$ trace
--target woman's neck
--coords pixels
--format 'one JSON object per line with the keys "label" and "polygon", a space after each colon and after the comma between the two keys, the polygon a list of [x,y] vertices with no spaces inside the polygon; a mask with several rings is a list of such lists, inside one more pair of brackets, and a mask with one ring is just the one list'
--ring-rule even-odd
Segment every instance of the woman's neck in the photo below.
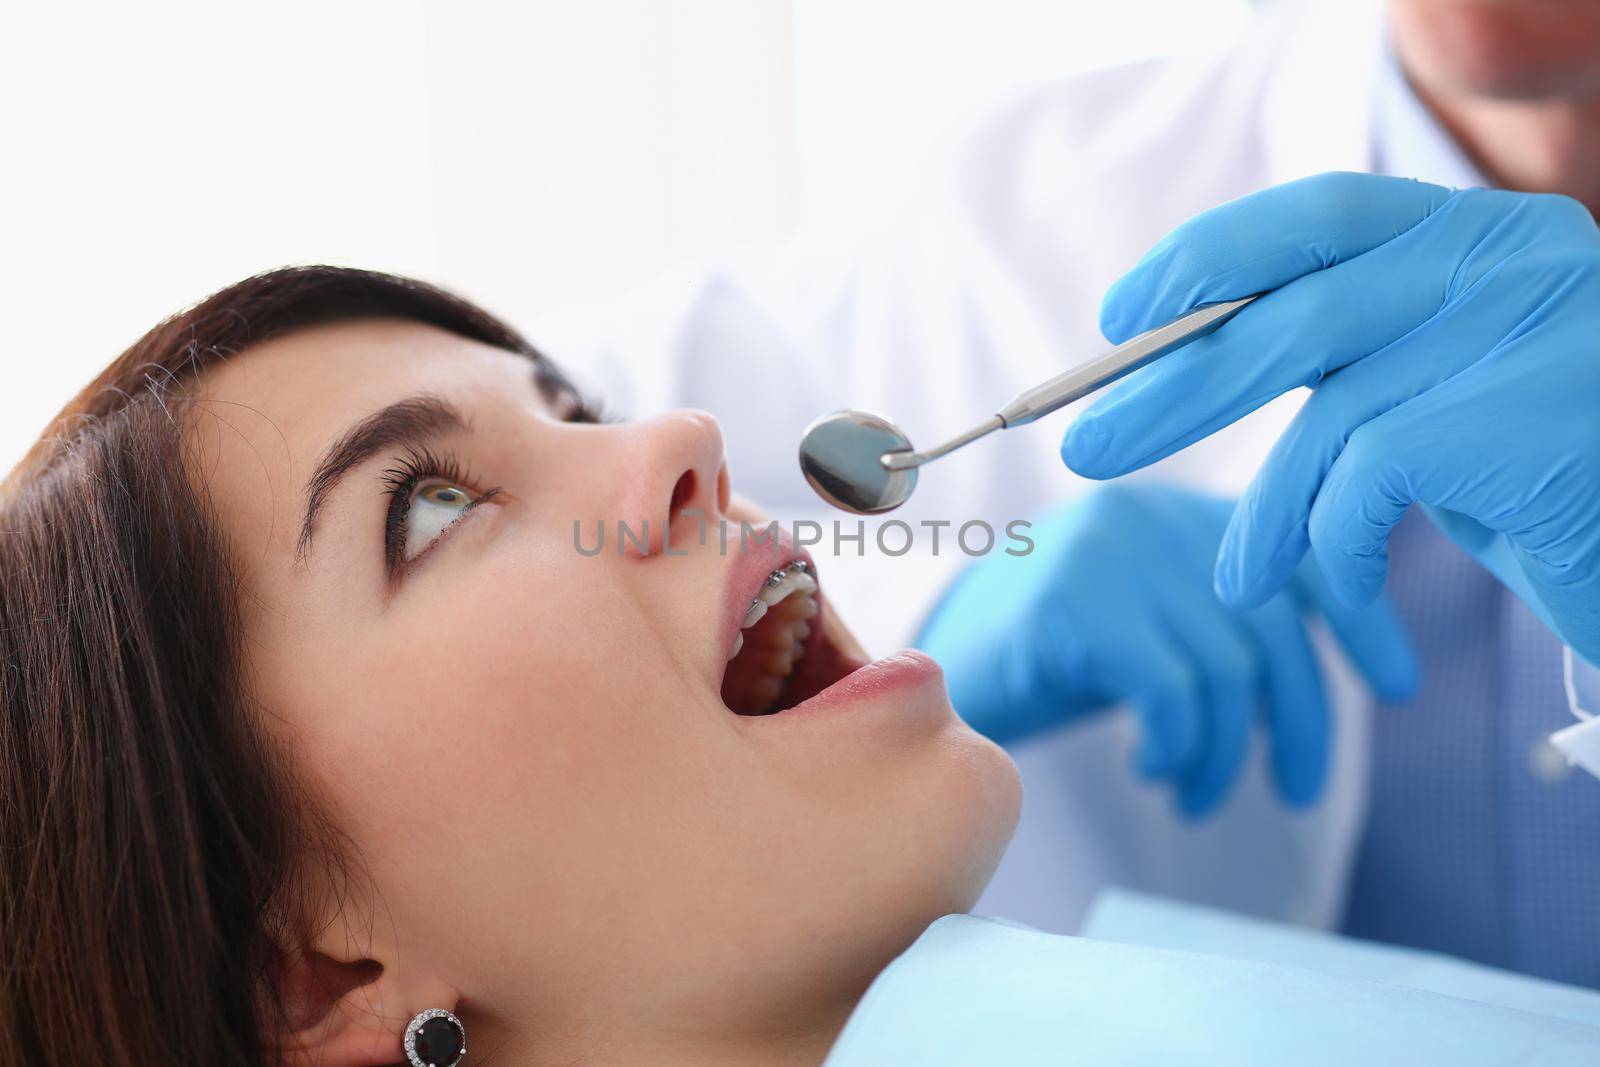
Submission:
{"label": "woman's neck", "polygon": [[833,1003],[813,1005],[773,1026],[755,1026],[737,1032],[695,1027],[679,1028],[640,1026],[636,1020],[618,1021],[618,1025],[597,1025],[587,1032],[554,1041],[551,1034],[527,1032],[514,1025],[496,1025],[493,1020],[474,1020],[472,1024],[473,1047],[500,1062],[530,1064],[581,1062],[586,1065],[673,1067],[746,1067],[752,1063],[777,1067],[818,1067],[825,1059],[860,997],[851,995]]}
{"label": "woman's neck", "polygon": [[660,1065],[664,1067],[746,1067],[757,1064],[779,1067],[817,1067],[822,1064],[843,1026],[844,1019],[830,1023],[811,1030],[776,1033],[765,1035],[728,1035],[720,1038],[713,1035],[644,1036],[625,1047],[606,1052],[595,1062],[621,1065]]}

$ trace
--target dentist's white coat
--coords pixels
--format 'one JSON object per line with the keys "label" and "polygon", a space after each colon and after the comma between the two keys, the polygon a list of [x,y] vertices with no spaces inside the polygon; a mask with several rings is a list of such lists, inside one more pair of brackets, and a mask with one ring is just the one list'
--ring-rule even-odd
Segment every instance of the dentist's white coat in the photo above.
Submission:
{"label": "dentist's white coat", "polygon": [[[1155,61],[1027,89],[968,130],[877,227],[844,249],[816,247],[666,282],[610,317],[545,322],[532,335],[619,410],[636,414],[680,405],[707,408],[723,423],[736,487],[782,516],[856,520],[820,509],[796,470],[795,449],[803,427],[819,412],[849,406],[885,413],[923,444],[987,418],[1009,394],[1103,350],[1096,310],[1104,289],[1171,227],[1203,209],[1268,186],[1321,171],[1372,169],[1374,92],[1382,50],[1381,9],[1371,0],[1333,0],[1269,12],[1227,52]],[[1165,791],[1141,784],[1130,770],[1135,737],[1132,715],[1108,714],[1031,742],[1016,751],[1027,789],[1022,827],[1002,869],[978,909],[1057,931],[1072,931],[1096,890],[1110,883],[1318,926],[1337,923],[1364,814],[1368,701],[1330,651],[1337,741],[1327,798],[1311,813],[1289,813],[1271,795],[1256,746],[1249,772],[1218,815],[1197,826],[1176,819]],[[998,436],[929,467],[899,519],[987,520],[999,529],[1084,489],[1057,457],[1068,413]],[[929,598],[965,559],[949,545],[954,526],[941,537],[941,556],[884,557],[868,542],[864,559],[817,550],[823,588],[877,655],[907,643]],[[1239,493],[1302,398],[1289,396],[1143,474],[1229,494]]]}

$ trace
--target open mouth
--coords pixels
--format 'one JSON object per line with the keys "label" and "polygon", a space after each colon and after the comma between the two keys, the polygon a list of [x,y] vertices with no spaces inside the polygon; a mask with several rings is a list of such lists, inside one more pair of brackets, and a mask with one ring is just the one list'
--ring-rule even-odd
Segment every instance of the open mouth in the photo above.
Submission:
{"label": "open mouth", "polygon": [[814,571],[805,560],[795,559],[769,573],[746,610],[721,685],[722,700],[731,711],[743,715],[768,715],[788,710],[828,688],[862,665],[836,647],[822,628],[823,607]]}

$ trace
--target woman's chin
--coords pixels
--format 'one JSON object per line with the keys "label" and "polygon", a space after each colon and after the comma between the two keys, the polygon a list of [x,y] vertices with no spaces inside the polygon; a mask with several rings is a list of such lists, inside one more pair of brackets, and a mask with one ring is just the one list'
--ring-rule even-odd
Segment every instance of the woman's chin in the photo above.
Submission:
{"label": "woman's chin", "polygon": [[926,922],[947,914],[971,910],[993,877],[1016,830],[1021,811],[1022,785],[1017,767],[1004,748],[974,730],[955,713],[941,691],[939,706],[902,711],[938,725],[925,735],[926,743],[906,746],[904,767],[884,771],[885,830],[893,837],[885,842],[888,851],[905,853],[911,859],[900,875],[915,886],[906,890],[906,899],[920,898]]}
{"label": "woman's chin", "polygon": [[1016,830],[1021,813],[1022,785],[1019,771],[1008,753],[999,745],[980,734],[952,713],[955,723],[950,730],[955,782],[951,782],[953,824],[964,828],[966,840],[957,857],[952,857],[958,882],[964,882],[963,903],[952,911],[970,911],[992,878]]}

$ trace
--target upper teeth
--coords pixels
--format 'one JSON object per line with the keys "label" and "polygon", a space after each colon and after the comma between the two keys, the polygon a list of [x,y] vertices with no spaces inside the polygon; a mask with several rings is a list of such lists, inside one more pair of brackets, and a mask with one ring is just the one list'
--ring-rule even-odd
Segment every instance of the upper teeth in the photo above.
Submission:
{"label": "upper teeth", "polygon": [[746,612],[740,627],[749,629],[764,616],[769,607],[775,605],[797,591],[807,594],[815,592],[817,585],[804,561],[796,561],[786,566],[773,571],[764,582]]}
{"label": "upper teeth", "polygon": [[[810,626],[805,620],[815,617],[819,610],[813,594],[819,588],[805,561],[796,560],[768,575],[750,604],[741,622],[741,630],[748,630],[761,620],[771,608],[798,593],[784,609],[790,620],[789,634],[797,646],[810,635]],[[737,655],[744,645],[744,634],[737,636],[728,658]]]}

